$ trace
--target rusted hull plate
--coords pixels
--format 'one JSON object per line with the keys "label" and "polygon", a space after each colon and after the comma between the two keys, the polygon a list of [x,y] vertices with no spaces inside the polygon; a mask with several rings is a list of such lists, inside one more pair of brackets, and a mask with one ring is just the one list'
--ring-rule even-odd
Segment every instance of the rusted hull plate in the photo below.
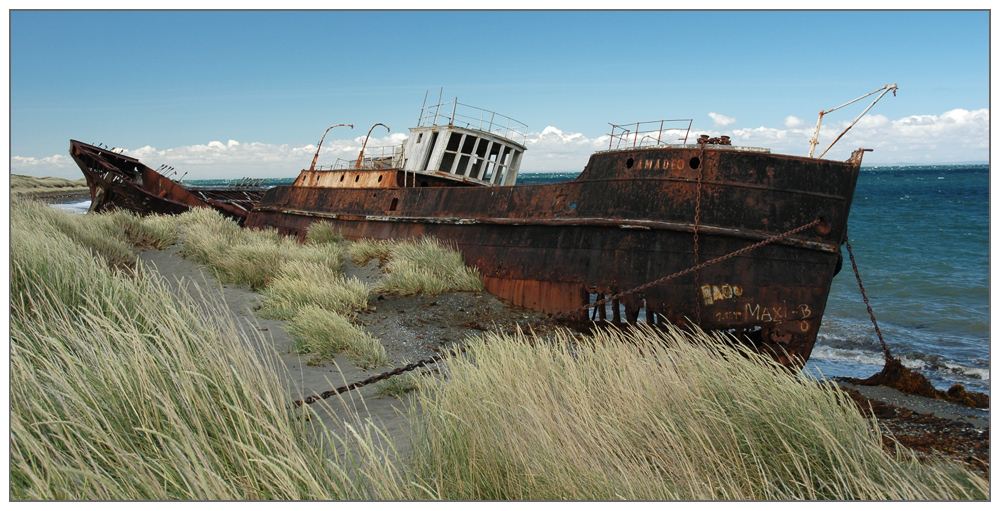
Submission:
{"label": "rusted hull plate", "polygon": [[[650,322],[666,319],[681,326],[696,321],[703,329],[736,331],[750,335],[762,347],[806,361],[815,341],[833,277],[840,265],[840,250],[861,157],[847,163],[734,151],[660,148],[595,154],[578,180],[558,184],[491,188],[436,188],[354,189],[281,186],[268,192],[248,218],[248,227],[273,226],[286,233],[303,236],[309,223],[328,220],[348,238],[409,239],[430,235],[455,245],[469,263],[481,272],[488,291],[522,306],[555,314],[588,304],[594,298],[634,288],[696,265],[694,233],[699,232],[697,262],[713,259],[820,218],[823,224],[797,236],[622,299],[623,319],[634,323],[642,310]],[[592,313],[612,319],[620,314],[608,309]],[[587,321],[586,312],[572,319]]]}

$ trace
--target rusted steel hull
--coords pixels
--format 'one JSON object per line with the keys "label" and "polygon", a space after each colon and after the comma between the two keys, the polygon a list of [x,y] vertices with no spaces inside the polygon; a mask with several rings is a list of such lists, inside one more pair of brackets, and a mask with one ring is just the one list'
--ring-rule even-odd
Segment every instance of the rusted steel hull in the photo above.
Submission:
{"label": "rusted steel hull", "polygon": [[268,191],[247,219],[247,227],[275,227],[285,233],[303,236],[309,223],[328,220],[348,238],[409,239],[431,235],[454,245],[481,274],[488,291],[521,306],[554,314],[590,304],[595,298],[631,289],[819,219],[820,225],[781,241],[621,299],[621,307],[577,313],[570,321],[579,323],[595,318],[636,322],[644,312],[646,322],[668,321],[681,325],[696,323],[706,330],[725,330],[744,335],[785,364],[806,362],[818,333],[832,279],[841,265],[840,245],[845,240],[847,219],[861,160],[860,150],[846,163],[730,149],[686,146],[682,148],[665,147],[596,153],[576,181],[556,184],[482,188],[330,188],[303,186],[277,187]]}
{"label": "rusted steel hull", "polygon": [[85,176],[91,192],[91,211],[99,212],[114,209],[122,209],[145,215],[153,213],[164,214],[180,214],[194,207],[210,207],[242,223],[250,210],[259,202],[264,192],[263,187],[240,187],[188,188],[169,179],[135,159],[106,149],[71,140],[70,154]]}

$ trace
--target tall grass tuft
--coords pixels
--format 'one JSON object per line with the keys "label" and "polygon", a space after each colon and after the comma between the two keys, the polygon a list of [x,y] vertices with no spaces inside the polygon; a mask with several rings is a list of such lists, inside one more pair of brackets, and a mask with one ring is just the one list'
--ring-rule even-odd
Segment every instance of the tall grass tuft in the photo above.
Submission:
{"label": "tall grass tuft", "polygon": [[302,308],[289,322],[285,330],[294,337],[299,353],[316,353],[323,356],[330,357],[337,353],[345,352],[354,363],[364,368],[378,367],[388,363],[385,348],[378,339],[340,314],[326,310],[314,305],[309,305]]}
{"label": "tall grass tuft", "polygon": [[450,291],[481,291],[483,287],[477,271],[465,265],[460,253],[446,247],[436,239],[428,237],[415,241],[401,241],[388,243],[389,260],[386,266],[387,277],[372,291],[376,292],[409,295],[421,293],[435,295]]}
{"label": "tall grass tuft", "polygon": [[298,245],[293,238],[284,238],[283,245],[289,255],[288,261],[294,261],[314,263],[324,267],[336,273],[342,273],[345,256],[345,250],[343,246],[329,243],[317,244]]}
{"label": "tall grass tuft", "polygon": [[406,394],[420,389],[420,377],[412,374],[400,374],[381,381],[375,384],[375,395],[379,397],[391,396],[400,398]]}
{"label": "tall grass tuft", "polygon": [[261,291],[263,299],[258,313],[263,317],[282,319],[293,319],[301,308],[312,305],[333,312],[345,314],[367,309],[369,290],[368,286],[355,277],[347,278],[324,265],[306,261],[291,261],[284,265],[274,280]]}
{"label": "tall grass tuft", "polygon": [[349,244],[348,250],[353,264],[360,267],[365,266],[373,259],[379,259],[379,266],[384,266],[389,260],[391,247],[393,242],[385,240],[359,239]]}
{"label": "tall grass tuft", "polygon": [[178,222],[184,239],[185,249],[190,256],[211,268],[222,283],[244,284],[254,290],[260,290],[266,287],[277,277],[284,266],[291,261],[306,261],[326,266],[334,272],[342,271],[344,249],[334,244],[300,245],[292,238],[282,236],[274,228],[254,229],[243,229],[217,212],[206,208],[195,208],[181,216]]}
{"label": "tall grass tuft", "polygon": [[[412,498],[413,487],[403,484],[397,469],[384,461],[394,449],[371,425],[350,429],[341,437],[323,428],[321,421],[307,421],[308,411],[288,408],[293,398],[284,388],[283,370],[257,337],[252,337],[213,295],[186,296],[137,266],[133,272],[117,271],[51,223],[34,221],[32,206],[14,202],[11,215],[10,498],[16,500],[166,500],[333,499]],[[105,221],[96,215],[86,215],[84,223]]]}
{"label": "tall grass tuft", "polygon": [[178,221],[179,217],[174,215],[166,215],[154,214],[144,217],[142,223],[145,230],[148,247],[159,250],[175,244],[178,239]]}
{"label": "tall grass tuft", "polygon": [[327,221],[312,222],[307,228],[306,242],[310,244],[333,244],[343,242],[344,238],[339,230],[335,231],[333,225]]}
{"label": "tall grass tuft", "polygon": [[753,352],[725,347],[708,335],[641,328],[630,332],[600,331],[586,344],[573,346],[571,336],[563,334],[552,344],[519,336],[488,335],[484,343],[472,344],[468,357],[448,360],[446,381],[426,380],[421,383],[420,420],[414,422],[413,477],[445,499],[611,500],[710,499],[988,499],[987,482],[950,464],[923,465],[904,453],[894,456],[884,453],[876,426],[860,417],[850,400],[834,385],[800,379]]}

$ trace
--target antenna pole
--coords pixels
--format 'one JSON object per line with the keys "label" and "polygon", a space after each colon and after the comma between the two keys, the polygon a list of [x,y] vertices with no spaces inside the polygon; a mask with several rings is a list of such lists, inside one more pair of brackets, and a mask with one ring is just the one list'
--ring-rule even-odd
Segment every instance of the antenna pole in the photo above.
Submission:
{"label": "antenna pole", "polygon": [[426,105],[426,100],[429,93],[429,90],[425,92],[425,97],[422,106],[420,116],[418,120],[417,126],[420,126],[422,122],[424,109]]}

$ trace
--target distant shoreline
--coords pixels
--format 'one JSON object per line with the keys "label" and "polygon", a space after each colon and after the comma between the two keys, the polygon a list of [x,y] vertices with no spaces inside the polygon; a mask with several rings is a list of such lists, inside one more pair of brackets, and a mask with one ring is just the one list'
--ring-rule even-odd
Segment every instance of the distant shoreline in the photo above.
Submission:
{"label": "distant shoreline", "polygon": [[11,193],[28,197],[51,204],[56,203],[71,202],[79,200],[84,200],[91,199],[89,189],[79,190],[55,191],[37,192],[33,192],[29,190],[15,190]]}

